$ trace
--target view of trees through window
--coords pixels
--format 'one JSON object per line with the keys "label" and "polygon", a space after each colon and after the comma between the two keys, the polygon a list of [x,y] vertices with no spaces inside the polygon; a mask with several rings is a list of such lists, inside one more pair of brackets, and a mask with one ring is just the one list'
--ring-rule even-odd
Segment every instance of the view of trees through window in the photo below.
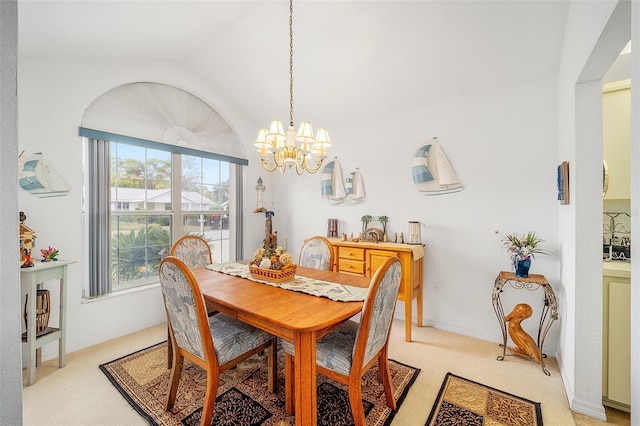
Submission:
{"label": "view of trees through window", "polygon": [[[163,257],[169,254],[172,239],[187,234],[202,235],[210,244],[214,261],[229,261],[229,163],[208,158],[184,155],[112,141],[110,145],[111,165],[110,175],[111,201],[111,273],[113,287],[137,285],[156,278],[159,264]],[[177,193],[179,198],[173,197]]]}

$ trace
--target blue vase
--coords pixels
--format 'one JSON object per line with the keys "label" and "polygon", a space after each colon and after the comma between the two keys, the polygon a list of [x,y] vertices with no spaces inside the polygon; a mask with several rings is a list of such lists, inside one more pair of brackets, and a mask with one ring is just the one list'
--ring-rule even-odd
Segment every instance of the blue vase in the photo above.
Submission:
{"label": "blue vase", "polygon": [[526,260],[524,260],[516,261],[515,269],[516,269],[515,273],[517,277],[528,278],[529,271],[531,264],[531,260],[530,258]]}

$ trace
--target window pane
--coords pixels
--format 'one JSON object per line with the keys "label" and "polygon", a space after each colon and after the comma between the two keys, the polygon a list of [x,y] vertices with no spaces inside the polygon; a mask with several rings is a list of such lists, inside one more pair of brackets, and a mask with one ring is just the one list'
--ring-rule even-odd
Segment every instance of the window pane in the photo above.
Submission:
{"label": "window pane", "polygon": [[183,216],[184,222],[184,230],[185,234],[196,234],[201,236],[209,243],[212,254],[212,258],[214,262],[222,262],[230,260],[229,251],[229,217],[228,212],[222,211],[209,212],[198,214],[186,214]]}
{"label": "window pane", "polygon": [[157,216],[147,215],[125,216],[113,215],[111,224],[112,236],[111,245],[112,249],[111,260],[112,282],[113,286],[131,284],[141,280],[157,277],[158,267],[162,258],[167,255],[170,249],[170,233],[171,229],[169,216]]}
{"label": "window pane", "polygon": [[171,210],[171,153],[164,151],[156,150],[119,143],[111,142],[111,211],[151,210]]}
{"label": "window pane", "polygon": [[182,168],[181,179],[182,179],[181,208],[186,211],[219,210],[228,210],[229,174],[229,164],[216,160],[183,155],[181,164]]}

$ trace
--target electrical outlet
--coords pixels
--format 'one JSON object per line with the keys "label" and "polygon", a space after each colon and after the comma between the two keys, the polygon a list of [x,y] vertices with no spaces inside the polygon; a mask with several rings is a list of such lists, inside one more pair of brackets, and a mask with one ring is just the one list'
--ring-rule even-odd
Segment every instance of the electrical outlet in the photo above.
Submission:
{"label": "electrical outlet", "polygon": [[433,292],[435,293],[439,293],[440,289],[440,282],[436,281],[433,281]]}

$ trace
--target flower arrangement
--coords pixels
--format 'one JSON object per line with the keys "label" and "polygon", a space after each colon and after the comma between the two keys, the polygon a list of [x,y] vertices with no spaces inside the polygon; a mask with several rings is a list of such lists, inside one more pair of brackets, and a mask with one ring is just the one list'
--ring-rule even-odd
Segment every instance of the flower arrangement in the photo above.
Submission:
{"label": "flower arrangement", "polygon": [[542,239],[536,236],[535,232],[529,231],[528,233],[521,236],[515,233],[505,235],[502,240],[505,247],[506,247],[509,254],[512,265],[516,265],[520,261],[528,260],[532,257],[535,258],[535,254],[539,254],[550,255],[550,252],[538,246],[544,241]]}
{"label": "flower arrangement", "polygon": [[58,249],[54,248],[50,246],[46,249],[41,249],[40,251],[43,258],[43,261],[50,261],[57,260],[56,257],[59,253]]}

